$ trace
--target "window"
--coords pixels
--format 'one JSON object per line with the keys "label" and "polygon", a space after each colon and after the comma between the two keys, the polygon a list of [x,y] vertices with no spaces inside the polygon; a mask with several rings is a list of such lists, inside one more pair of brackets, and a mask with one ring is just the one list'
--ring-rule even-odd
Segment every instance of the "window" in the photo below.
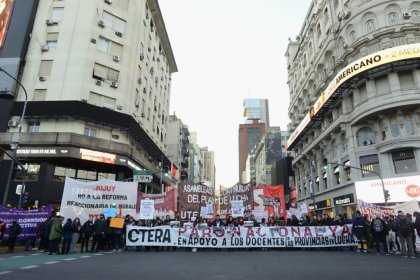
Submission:
{"label": "window", "polygon": [[[360,166],[362,174],[362,177],[370,177],[377,176],[375,173],[380,173],[378,155],[374,154],[374,155],[361,156],[360,159]],[[373,173],[371,172],[376,172],[374,173]]]}
{"label": "window", "polygon": [[388,22],[390,25],[394,25],[398,23],[398,17],[397,13],[393,12],[393,13],[388,14]]}
{"label": "window", "polygon": [[346,180],[349,181],[351,180],[351,170],[350,161],[346,161],[345,163],[344,161],[344,170],[346,173]]}
{"label": "window", "polygon": [[415,157],[414,153],[412,149],[408,149],[410,150],[405,150],[393,152],[392,155],[392,159],[393,161],[396,174],[409,173],[413,172],[417,172],[417,169]]}
{"label": "window", "polygon": [[410,136],[414,135],[414,125],[412,119],[410,117],[406,117],[404,121],[404,125],[406,132],[406,134]]}
{"label": "window", "polygon": [[412,10],[414,11],[411,11],[412,20],[415,22],[420,22],[420,12],[416,10]]}
{"label": "window", "polygon": [[[317,34],[319,40],[322,34],[322,32],[320,24],[318,24],[317,29]],[[322,42],[321,39],[320,42]]]}
{"label": "window", "polygon": [[329,19],[328,8],[325,8],[324,13],[324,25],[327,25]]}
{"label": "window", "polygon": [[40,121],[29,121],[28,124],[28,132],[39,132],[40,125]]}
{"label": "window", "polygon": [[110,109],[115,109],[116,101],[116,99],[108,97],[92,92],[90,92],[88,103],[92,104],[93,105]]}
{"label": "window", "polygon": [[99,64],[95,63],[94,67],[93,78],[103,81],[107,80],[108,81],[118,81],[119,75],[119,71],[116,70]]}
{"label": "window", "polygon": [[108,39],[101,36],[100,35],[99,40],[97,45],[97,49],[102,52],[115,56],[117,56],[121,57],[122,53],[122,45],[114,42]]}
{"label": "window", "polygon": [[85,127],[84,130],[84,135],[91,137],[96,137],[97,131],[96,129],[88,127]]}
{"label": "window", "polygon": [[53,64],[53,60],[42,60],[40,66],[38,76],[41,77],[50,76],[51,72],[52,64]]}
{"label": "window", "polygon": [[117,32],[121,32],[123,34],[125,30],[125,27],[126,21],[123,20],[105,11],[104,11],[102,16],[102,20],[103,20],[105,26],[113,29]]}
{"label": "window", "polygon": [[407,90],[416,88],[413,73],[412,71],[400,71],[399,73],[398,71],[398,76],[401,90]]}
{"label": "window", "polygon": [[[38,179],[39,174],[40,170],[40,164],[33,163],[25,164],[26,174],[25,181],[37,181]],[[15,170],[14,180],[18,180],[19,181],[23,179],[23,172],[20,166],[18,166],[16,172]]]}
{"label": "window", "polygon": [[65,180],[65,177],[76,178],[76,171],[75,169],[57,166],[56,166],[54,171],[53,182],[59,184],[64,184]]}
{"label": "window", "polygon": [[366,84],[364,84],[358,88],[359,96],[360,103],[361,102],[366,101],[368,99],[367,90]]}
{"label": "window", "polygon": [[394,138],[398,137],[400,135],[399,124],[397,123],[391,123],[391,133]]}
{"label": "window", "polygon": [[374,83],[375,81],[376,92],[378,95],[381,94],[390,93],[390,88],[388,80],[388,76],[386,75],[384,76],[380,76],[382,77],[375,78]]}
{"label": "window", "polygon": [[373,145],[371,144],[376,144],[376,133],[370,128],[366,127],[359,130],[356,135],[357,139],[357,142],[359,147],[364,146]]}
{"label": "window", "polygon": [[46,100],[46,96],[47,90],[45,89],[35,89],[34,92],[33,99],[31,100],[36,101],[44,101]]}
{"label": "window", "polygon": [[64,11],[64,7],[53,7],[52,11],[51,20],[55,22],[60,22],[62,20]]}
{"label": "window", "polygon": [[59,33],[57,32],[53,32],[55,33],[47,33],[46,44],[49,48],[55,48],[57,44]]}
{"label": "window", "polygon": [[365,29],[367,33],[373,32],[376,28],[375,24],[375,20],[373,19],[369,19],[371,20],[366,21],[365,25]]}

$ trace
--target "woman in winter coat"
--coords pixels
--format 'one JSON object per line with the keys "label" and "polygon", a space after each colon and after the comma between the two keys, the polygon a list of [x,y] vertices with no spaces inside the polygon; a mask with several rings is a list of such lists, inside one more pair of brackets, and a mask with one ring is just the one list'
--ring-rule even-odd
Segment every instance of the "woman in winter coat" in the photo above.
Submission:
{"label": "woman in winter coat", "polygon": [[70,247],[70,251],[71,253],[75,253],[75,247],[79,239],[80,235],[81,225],[80,220],[77,216],[73,221],[72,224],[72,228],[73,232],[72,233],[72,237]]}
{"label": "woman in winter coat", "polygon": [[52,255],[52,253],[56,253],[59,254],[59,243],[61,239],[63,232],[62,224],[63,218],[61,217],[54,217],[56,218],[52,218],[51,229],[50,228],[49,239],[49,243],[50,251],[49,255]]}
{"label": "woman in winter coat", "polygon": [[69,217],[66,222],[63,228],[63,242],[62,247],[61,254],[68,254],[70,250],[70,245],[72,240],[73,228],[73,224],[71,219]]}

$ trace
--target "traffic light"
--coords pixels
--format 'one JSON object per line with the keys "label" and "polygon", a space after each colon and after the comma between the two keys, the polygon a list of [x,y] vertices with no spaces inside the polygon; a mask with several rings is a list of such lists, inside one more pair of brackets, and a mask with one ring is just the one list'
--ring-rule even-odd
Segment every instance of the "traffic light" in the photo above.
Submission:
{"label": "traffic light", "polygon": [[323,158],[322,163],[323,161],[323,166],[324,170],[327,170],[328,168],[328,159],[327,158]]}
{"label": "traffic light", "polygon": [[385,202],[387,202],[391,199],[390,198],[389,190],[384,190]]}

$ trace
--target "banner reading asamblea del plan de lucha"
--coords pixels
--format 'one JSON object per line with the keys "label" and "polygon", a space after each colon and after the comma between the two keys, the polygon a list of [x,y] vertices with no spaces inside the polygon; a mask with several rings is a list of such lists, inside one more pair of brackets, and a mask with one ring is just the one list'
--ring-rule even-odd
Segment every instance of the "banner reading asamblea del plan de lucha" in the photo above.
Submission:
{"label": "banner reading asamblea del plan de lucha", "polygon": [[145,227],[129,226],[127,228],[126,242],[127,246],[163,246],[209,248],[253,248],[264,247],[271,248],[294,247],[327,247],[350,246],[356,245],[356,241],[353,237],[351,231],[351,225],[343,225],[345,226],[307,227],[248,227],[226,228],[208,228],[200,229],[196,227],[192,228],[173,228],[166,226],[149,228]]}
{"label": "banner reading asamblea del plan de lucha", "polygon": [[83,222],[90,218],[99,218],[100,213],[104,213],[104,209],[109,208],[116,207],[117,211],[117,215],[124,216],[128,214],[135,216],[136,212],[137,188],[137,182],[123,182],[104,179],[104,180],[88,182],[87,183],[78,181],[67,177],[65,182],[60,211],[61,216],[73,219],[78,216],[82,222]]}

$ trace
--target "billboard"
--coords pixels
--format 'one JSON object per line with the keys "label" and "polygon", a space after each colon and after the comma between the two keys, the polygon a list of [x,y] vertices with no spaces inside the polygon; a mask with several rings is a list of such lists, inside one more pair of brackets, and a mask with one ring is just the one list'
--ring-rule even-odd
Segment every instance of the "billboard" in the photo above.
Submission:
{"label": "billboard", "polygon": [[13,6],[14,0],[0,0],[0,47],[4,46],[3,45],[7,29]]}
{"label": "billboard", "polygon": [[[409,176],[407,177],[403,177],[391,178],[383,179],[384,186],[385,190],[388,190],[390,195],[390,200],[387,202],[406,202],[415,199],[418,201],[420,200],[420,176]],[[357,199],[362,200],[369,203],[384,203],[384,197],[381,180],[377,179],[378,180],[359,181],[355,183]]]}

